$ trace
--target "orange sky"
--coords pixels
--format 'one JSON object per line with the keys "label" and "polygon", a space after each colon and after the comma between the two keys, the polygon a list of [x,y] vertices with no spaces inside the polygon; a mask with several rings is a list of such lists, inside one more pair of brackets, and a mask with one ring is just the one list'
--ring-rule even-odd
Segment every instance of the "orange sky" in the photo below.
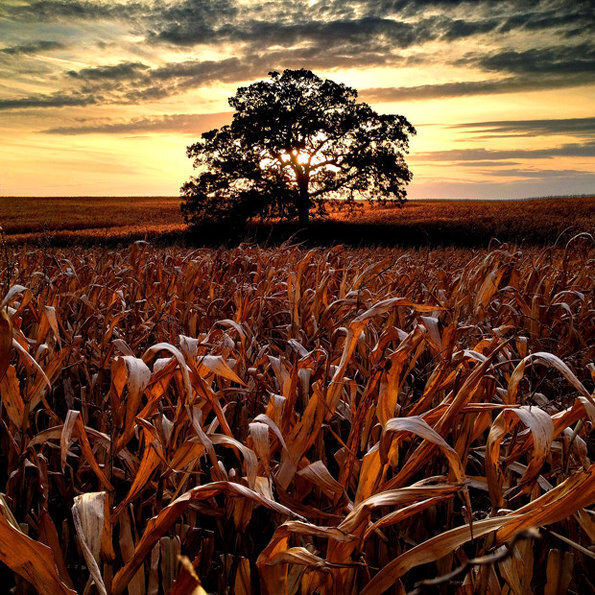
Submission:
{"label": "orange sky", "polygon": [[202,132],[229,120],[227,100],[239,86],[265,77],[270,70],[302,67],[357,88],[362,98],[381,112],[404,114],[419,130],[408,161],[415,177],[409,192],[410,197],[494,198],[593,193],[595,178],[595,50],[592,42],[594,25],[588,2],[540,1],[517,2],[425,0],[244,1],[225,0],[1,0],[0,15],[0,195],[175,195],[192,170],[184,149]]}

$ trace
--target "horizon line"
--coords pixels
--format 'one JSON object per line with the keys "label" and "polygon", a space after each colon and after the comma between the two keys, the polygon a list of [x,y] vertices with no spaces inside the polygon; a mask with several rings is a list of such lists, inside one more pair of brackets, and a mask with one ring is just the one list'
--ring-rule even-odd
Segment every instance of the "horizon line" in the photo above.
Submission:
{"label": "horizon line", "polygon": [[[461,197],[443,198],[435,197],[407,198],[405,202],[414,201],[519,201],[538,200],[561,199],[584,198],[591,198],[595,197],[595,192],[591,193],[560,195],[559,194],[535,196],[517,197]],[[183,200],[183,198],[177,195],[149,195],[145,194],[123,195],[101,195],[48,195],[44,196],[34,195],[0,195],[0,200],[13,198],[18,199],[127,199],[140,198],[151,199],[178,199]],[[367,199],[353,199],[357,202],[371,202]],[[398,203],[398,201],[387,199],[388,203],[393,202]],[[330,200],[341,200],[339,199],[327,199]]]}

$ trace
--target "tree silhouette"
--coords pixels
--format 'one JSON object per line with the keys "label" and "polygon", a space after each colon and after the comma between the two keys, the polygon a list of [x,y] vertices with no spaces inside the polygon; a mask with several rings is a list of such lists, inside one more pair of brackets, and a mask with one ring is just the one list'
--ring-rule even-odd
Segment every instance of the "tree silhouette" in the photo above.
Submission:
{"label": "tree silhouette", "polygon": [[324,213],[324,199],[339,197],[351,202],[356,198],[403,203],[406,196],[405,186],[413,177],[404,160],[410,136],[416,131],[404,116],[378,114],[368,104],[356,101],[358,91],[342,84],[320,78],[307,69],[270,73],[271,78],[240,88],[228,102],[235,111],[232,124],[204,133],[199,141],[188,147],[187,153],[200,173],[182,186],[182,211],[186,222],[192,226],[208,223],[243,223],[254,217],[296,219],[303,225],[308,225],[311,212]]}

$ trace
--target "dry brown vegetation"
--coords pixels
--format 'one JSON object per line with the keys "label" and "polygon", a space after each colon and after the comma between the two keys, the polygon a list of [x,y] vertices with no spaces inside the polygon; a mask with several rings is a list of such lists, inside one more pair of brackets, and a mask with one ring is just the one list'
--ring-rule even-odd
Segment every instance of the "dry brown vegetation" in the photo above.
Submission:
{"label": "dry brown vegetation", "polygon": [[[411,200],[402,208],[395,206],[370,206],[366,203],[354,213],[331,207],[330,221],[313,224],[310,234],[315,243],[341,242],[350,244],[419,245],[451,245],[486,246],[491,238],[518,243],[550,245],[562,234],[562,244],[578,232],[594,232],[595,197],[575,197],[509,201]],[[180,199],[176,197],[76,198],[0,198],[0,222],[10,243],[35,243],[45,245],[96,244],[133,241],[139,239],[159,240],[167,242],[185,240],[185,229],[180,212]],[[269,240],[273,234],[285,239],[296,232],[296,226],[276,231],[267,226],[254,224],[245,233],[245,239]],[[217,245],[226,234],[224,230],[217,230],[210,239]],[[190,238],[191,242],[209,239],[207,233]]]}
{"label": "dry brown vegetation", "polygon": [[[570,237],[577,232],[594,232],[595,197],[574,197],[570,198],[548,198],[525,200],[453,200],[433,200],[410,201],[401,209],[395,206],[389,206],[384,208],[366,207],[362,215],[358,215],[358,222],[380,226],[397,226],[398,231],[418,233],[422,238],[437,240],[443,235],[456,241],[457,235],[468,235],[480,237],[497,238],[503,241],[553,243],[559,235],[566,230]],[[333,219],[346,220],[350,215],[338,213],[333,215]]]}
{"label": "dry brown vegetation", "polygon": [[8,254],[13,266],[10,290],[5,289],[0,320],[0,491],[0,559],[6,566],[1,583],[26,593],[26,580],[41,592],[160,593],[343,593],[348,594],[436,590],[422,581],[434,577],[463,593],[592,592],[595,478],[589,434],[593,423],[594,252],[589,238],[577,237],[564,248],[521,251],[504,246],[494,251],[438,250],[415,251],[236,247],[229,250],[155,249],[140,242],[120,251],[19,249]]}
{"label": "dry brown vegetation", "polygon": [[0,221],[7,235],[18,235],[91,230],[97,235],[114,233],[122,228],[130,231],[133,227],[140,230],[167,225],[182,225],[183,221],[180,211],[180,199],[175,197],[0,197]]}

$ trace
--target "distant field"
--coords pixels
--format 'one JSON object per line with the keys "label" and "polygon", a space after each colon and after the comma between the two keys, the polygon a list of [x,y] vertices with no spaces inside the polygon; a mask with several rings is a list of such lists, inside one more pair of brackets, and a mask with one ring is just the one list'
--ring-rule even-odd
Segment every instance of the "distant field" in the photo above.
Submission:
{"label": "distant field", "polygon": [[[595,197],[574,197],[570,198],[550,198],[512,201],[422,200],[409,201],[402,209],[395,206],[382,207],[365,205],[352,212],[334,209],[330,221],[314,224],[310,234],[315,241],[334,240],[347,243],[414,244],[432,243],[476,245],[486,243],[492,238],[523,243],[549,244],[559,236],[582,232],[594,232]],[[25,198],[1,197],[0,202],[0,224],[10,242],[89,243],[105,240],[127,241],[146,237],[152,239],[178,239],[183,237],[185,228],[180,212],[178,197],[119,197]],[[248,230],[246,239],[267,239],[273,231],[267,226],[253,226]],[[285,226],[284,232],[297,229]]]}
{"label": "distant field", "polygon": [[0,197],[0,223],[7,234],[42,233],[52,231],[73,231],[93,229],[116,229],[128,227],[138,227],[157,226],[165,224],[182,225],[183,221],[180,212],[180,199],[176,197],[74,197],[56,198],[50,197],[38,198],[28,197],[24,198]]}

